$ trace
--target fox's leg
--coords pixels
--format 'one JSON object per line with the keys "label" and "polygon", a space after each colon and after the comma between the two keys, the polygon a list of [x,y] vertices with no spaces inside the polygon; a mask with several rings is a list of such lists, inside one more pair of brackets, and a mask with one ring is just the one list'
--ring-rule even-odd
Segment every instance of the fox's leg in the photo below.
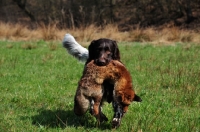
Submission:
{"label": "fox's leg", "polygon": [[110,83],[110,82],[105,80],[102,85],[103,93],[103,99],[101,101],[99,109],[100,117],[100,122],[107,121],[108,121],[108,118],[103,114],[102,109],[103,101],[107,101],[108,103],[112,102],[113,99],[113,95],[114,85]]}
{"label": "fox's leg", "polygon": [[84,95],[79,92],[77,92],[74,99],[74,113],[79,116],[80,116],[84,114],[85,114],[89,107],[90,102],[89,101]]}
{"label": "fox's leg", "polygon": [[[102,112],[102,103],[101,105],[102,101],[99,106],[99,110],[100,122],[101,123],[104,121],[108,121],[108,119]],[[94,114],[94,100],[91,100],[90,105],[91,103],[90,112],[93,116]]]}
{"label": "fox's leg", "polygon": [[102,119],[101,118],[101,110],[100,106],[102,98],[101,94],[100,96],[96,96],[96,97],[91,99],[90,102],[91,107],[90,108],[90,113],[94,116],[96,117],[98,124],[100,124]]}

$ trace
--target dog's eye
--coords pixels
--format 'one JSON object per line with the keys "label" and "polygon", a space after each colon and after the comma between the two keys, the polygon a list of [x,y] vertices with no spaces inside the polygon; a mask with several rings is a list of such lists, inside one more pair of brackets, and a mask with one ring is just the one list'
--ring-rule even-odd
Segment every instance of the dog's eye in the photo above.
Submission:
{"label": "dog's eye", "polygon": [[110,51],[109,47],[105,47],[105,51]]}
{"label": "dog's eye", "polygon": [[105,53],[109,56],[112,56],[112,53],[108,51]]}
{"label": "dog's eye", "polygon": [[111,56],[110,52],[109,54],[108,52],[107,56]]}
{"label": "dog's eye", "polygon": [[102,48],[97,48],[96,51],[98,52],[102,51]]}

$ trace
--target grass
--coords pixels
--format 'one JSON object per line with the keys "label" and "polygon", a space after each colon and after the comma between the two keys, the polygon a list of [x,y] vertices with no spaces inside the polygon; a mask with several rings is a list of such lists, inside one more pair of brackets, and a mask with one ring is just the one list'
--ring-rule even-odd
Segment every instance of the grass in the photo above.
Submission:
{"label": "grass", "polygon": [[[0,91],[1,95],[0,100],[1,103],[0,108],[0,131],[14,131],[18,132],[25,131],[68,131],[72,132],[79,131],[111,131],[111,127],[110,123],[113,114],[111,104],[105,103],[103,109],[104,113],[108,116],[109,121],[104,123],[99,127],[96,127],[95,119],[88,113],[82,117],[75,116],[73,112],[73,99],[78,82],[81,76],[84,65],[66,53],[65,49],[61,46],[60,42],[48,42],[42,41],[30,42],[22,41],[18,42],[8,41],[0,41]],[[120,128],[113,131],[146,132],[184,132],[182,131],[195,132],[200,131],[200,81],[200,53],[200,46],[192,44],[176,44],[172,46],[159,46],[137,43],[119,43],[122,61],[127,67],[131,73],[136,93],[143,99],[143,103],[131,103],[129,110],[123,119]]]}

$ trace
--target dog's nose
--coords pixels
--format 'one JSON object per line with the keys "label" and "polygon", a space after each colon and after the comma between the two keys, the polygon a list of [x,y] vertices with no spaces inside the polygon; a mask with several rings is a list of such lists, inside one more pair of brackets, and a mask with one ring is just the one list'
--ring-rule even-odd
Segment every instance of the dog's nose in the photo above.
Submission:
{"label": "dog's nose", "polygon": [[107,64],[104,62],[98,62],[98,64],[96,65],[103,66]]}
{"label": "dog's nose", "polygon": [[102,66],[106,65],[106,60],[104,59],[98,59],[96,62],[97,65]]}

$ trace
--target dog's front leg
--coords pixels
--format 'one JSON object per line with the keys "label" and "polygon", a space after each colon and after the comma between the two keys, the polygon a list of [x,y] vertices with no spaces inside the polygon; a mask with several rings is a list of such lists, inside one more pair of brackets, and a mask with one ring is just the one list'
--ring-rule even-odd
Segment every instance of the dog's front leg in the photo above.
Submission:
{"label": "dog's front leg", "polygon": [[108,121],[108,118],[103,114],[102,109],[102,105],[101,104],[99,108],[100,120],[101,124],[103,121]]}
{"label": "dog's front leg", "polygon": [[121,104],[120,106],[117,102],[113,101],[112,103],[114,110],[114,114],[112,122],[112,128],[116,128],[120,126],[121,122],[121,118],[122,119],[124,112],[123,114],[123,110],[121,106]]}

